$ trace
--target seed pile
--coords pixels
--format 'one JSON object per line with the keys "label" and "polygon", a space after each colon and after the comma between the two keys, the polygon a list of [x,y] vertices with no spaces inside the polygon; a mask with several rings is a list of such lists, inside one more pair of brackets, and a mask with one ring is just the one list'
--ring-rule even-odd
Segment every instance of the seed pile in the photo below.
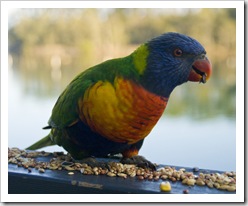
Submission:
{"label": "seed pile", "polygon": [[[148,168],[143,168],[130,164],[124,164],[117,162],[108,162],[108,168],[92,167],[84,163],[80,163],[74,162],[69,154],[65,154],[62,152],[46,153],[48,152],[29,151],[21,150],[17,148],[8,148],[8,162],[17,165],[18,167],[22,167],[26,168],[28,172],[32,172],[32,168],[37,169],[40,173],[44,173],[47,169],[54,170],[67,170],[69,175],[74,175],[74,172],[79,172],[84,175],[106,175],[110,177],[114,177],[129,178],[127,177],[136,178],[139,180],[144,180],[153,181],[164,180],[168,181],[169,180],[173,182],[180,181],[184,184],[190,186],[198,185],[199,186],[207,186],[210,188],[216,188],[222,190],[232,191],[236,191],[236,172],[214,173],[206,174],[200,172],[198,168],[193,168],[192,170],[194,172],[190,172],[183,168],[177,170],[173,167],[168,166],[162,167],[154,171]],[[39,157],[50,156],[48,155],[52,155],[49,162],[39,161],[36,159]],[[195,175],[194,173],[195,172],[200,174]]]}

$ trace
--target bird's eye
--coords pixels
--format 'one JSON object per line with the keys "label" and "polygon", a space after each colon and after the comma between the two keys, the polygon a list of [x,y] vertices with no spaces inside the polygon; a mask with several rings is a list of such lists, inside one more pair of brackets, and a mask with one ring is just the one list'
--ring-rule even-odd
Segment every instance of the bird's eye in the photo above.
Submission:
{"label": "bird's eye", "polygon": [[174,50],[174,56],[178,57],[182,56],[183,53],[181,49],[178,48]]}

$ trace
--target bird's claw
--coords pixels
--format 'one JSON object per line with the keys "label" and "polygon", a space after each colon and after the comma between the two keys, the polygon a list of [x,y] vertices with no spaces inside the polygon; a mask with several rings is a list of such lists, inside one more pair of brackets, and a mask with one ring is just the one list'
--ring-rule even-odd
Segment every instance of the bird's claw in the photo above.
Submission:
{"label": "bird's claw", "polygon": [[122,158],[120,162],[124,164],[134,164],[138,166],[139,167],[145,168],[149,168],[155,171],[156,169],[155,165],[151,162],[146,159],[142,156],[136,155],[138,156],[134,156],[129,158]]}

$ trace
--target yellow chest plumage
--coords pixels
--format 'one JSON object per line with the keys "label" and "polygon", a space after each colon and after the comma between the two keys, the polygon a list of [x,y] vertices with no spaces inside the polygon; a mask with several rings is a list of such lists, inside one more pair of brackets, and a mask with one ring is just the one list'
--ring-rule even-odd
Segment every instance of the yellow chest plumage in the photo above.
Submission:
{"label": "yellow chest plumage", "polygon": [[161,97],[149,92],[139,85],[131,81],[120,78],[116,78],[114,84],[107,81],[99,81],[88,89],[85,93],[83,98],[78,101],[80,119],[91,128],[91,130],[112,141],[124,143],[132,144],[146,137],[150,132],[161,116],[166,106],[168,99]]}

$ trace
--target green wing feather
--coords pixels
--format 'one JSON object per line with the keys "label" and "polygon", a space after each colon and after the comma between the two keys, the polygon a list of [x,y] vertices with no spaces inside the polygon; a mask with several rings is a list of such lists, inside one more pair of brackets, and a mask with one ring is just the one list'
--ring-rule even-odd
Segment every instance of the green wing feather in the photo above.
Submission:
{"label": "green wing feather", "polygon": [[143,52],[147,49],[144,46],[139,48],[133,53],[127,57],[109,60],[90,68],[76,76],[73,81],[69,84],[59,97],[52,111],[52,114],[48,122],[49,126],[46,128],[52,128],[51,133],[39,141],[27,148],[28,149],[33,150],[48,146],[57,144],[61,146],[61,141],[63,141],[63,128],[67,127],[73,124],[79,120],[78,107],[78,103],[80,99],[84,96],[86,90],[99,81],[108,81],[114,83],[115,78],[118,76],[138,82],[144,70],[146,65],[144,63],[146,59],[147,55],[143,55],[144,59],[141,58],[138,54]]}
{"label": "green wing feather", "polygon": [[72,124],[77,121],[79,117],[78,112],[78,103],[79,99],[83,97],[86,90],[95,83],[100,80],[103,81],[108,81],[113,83],[116,76],[122,76],[131,79],[137,79],[139,75],[136,69],[134,69],[134,65],[132,60],[132,56],[128,56],[124,58],[114,59],[104,62],[89,69],[85,71],[80,74],[71,82],[60,96],[57,101],[53,109],[51,117],[49,121],[49,125],[56,128],[63,128]]}

